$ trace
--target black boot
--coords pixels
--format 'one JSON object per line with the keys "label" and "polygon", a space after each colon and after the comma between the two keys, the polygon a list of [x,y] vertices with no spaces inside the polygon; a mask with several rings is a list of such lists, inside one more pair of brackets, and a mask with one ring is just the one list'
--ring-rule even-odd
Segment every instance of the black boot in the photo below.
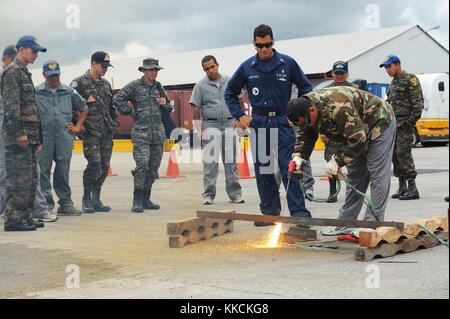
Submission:
{"label": "black boot", "polygon": [[404,194],[399,197],[400,200],[415,200],[420,199],[420,196],[418,190],[416,186],[415,179],[409,179],[408,182],[408,191]]}
{"label": "black boot", "polygon": [[142,204],[143,194],[142,190],[135,190],[133,194],[134,195],[133,200],[133,205],[131,211],[134,213],[143,213],[144,211]]}
{"label": "black boot", "polygon": [[330,193],[327,203],[336,203],[337,201],[337,177],[334,177],[329,179],[330,191]]}
{"label": "black boot", "polygon": [[94,213],[95,213],[95,211],[92,204],[91,194],[91,190],[89,189],[84,189],[84,192],[82,200],[82,209],[84,213],[89,213],[87,214]]}
{"label": "black boot", "polygon": [[7,224],[4,225],[4,231],[7,232],[17,232],[34,231],[36,230],[36,226],[35,225],[31,225],[26,221],[21,221],[23,222],[19,222]]}
{"label": "black boot", "polygon": [[160,209],[160,205],[153,203],[150,199],[151,195],[151,191],[147,189],[144,189],[143,194],[142,203],[142,207],[147,210],[158,210]]}
{"label": "black boot", "polygon": [[37,228],[44,228],[45,226],[44,222],[38,221],[33,219],[33,218],[29,218],[31,219],[28,219],[28,225],[33,226],[35,226]]}
{"label": "black boot", "polygon": [[392,198],[395,199],[399,199],[399,197],[403,195],[408,191],[407,187],[406,178],[400,177],[399,180],[399,187],[396,193],[392,195]]}
{"label": "black boot", "polygon": [[94,188],[92,192],[92,205],[93,207],[96,212],[108,212],[112,209],[110,208],[112,207],[106,206],[101,202],[100,197],[101,192],[101,188]]}

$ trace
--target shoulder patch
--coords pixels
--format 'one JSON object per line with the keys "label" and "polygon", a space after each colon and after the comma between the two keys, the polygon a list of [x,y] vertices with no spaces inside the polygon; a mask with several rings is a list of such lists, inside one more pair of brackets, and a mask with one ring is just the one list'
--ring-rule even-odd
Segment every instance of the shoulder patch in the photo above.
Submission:
{"label": "shoulder patch", "polygon": [[411,84],[415,87],[419,85],[419,81],[418,81],[417,77],[413,76],[414,77],[411,77],[409,81],[410,81]]}
{"label": "shoulder patch", "polygon": [[74,89],[78,87],[78,82],[76,81],[72,81],[70,85],[70,87],[74,88]]}

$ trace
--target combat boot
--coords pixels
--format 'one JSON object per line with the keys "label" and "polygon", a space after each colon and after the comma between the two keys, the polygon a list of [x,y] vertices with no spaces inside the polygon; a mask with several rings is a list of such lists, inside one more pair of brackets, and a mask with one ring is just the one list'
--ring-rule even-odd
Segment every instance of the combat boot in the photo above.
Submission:
{"label": "combat boot", "polygon": [[4,225],[4,231],[7,232],[11,232],[15,231],[19,232],[30,231],[34,231],[36,230],[36,226],[35,225],[31,225],[26,221],[21,221],[23,222],[19,222],[7,224]]}
{"label": "combat boot", "polygon": [[337,201],[337,178],[334,177],[329,179],[330,190],[330,194],[328,200],[327,198],[327,203],[336,203]]}
{"label": "combat boot", "polygon": [[144,210],[142,206],[142,198],[143,194],[142,190],[135,190],[133,194],[133,203],[131,211],[134,213],[143,213],[144,211]]}
{"label": "combat boot", "polygon": [[89,190],[85,189],[84,192],[82,200],[82,211],[89,214],[91,213],[95,213],[95,211],[92,204],[91,194],[91,190]]}
{"label": "combat boot", "polygon": [[404,194],[399,197],[400,200],[415,200],[420,198],[418,190],[414,179],[409,179],[408,182],[408,191]]}
{"label": "combat boot", "polygon": [[403,195],[408,191],[406,182],[406,178],[400,177],[399,180],[399,187],[396,193],[392,195],[392,198],[395,199],[399,199],[399,197]]}
{"label": "combat boot", "polygon": [[94,188],[92,192],[92,205],[95,211],[98,212],[109,212],[111,209],[111,207],[107,206],[104,205],[100,199],[101,189],[102,188]]}
{"label": "combat boot", "polygon": [[149,210],[158,210],[160,209],[160,205],[153,203],[150,199],[151,195],[151,191],[147,189],[144,189],[143,194],[142,205],[144,209]]}

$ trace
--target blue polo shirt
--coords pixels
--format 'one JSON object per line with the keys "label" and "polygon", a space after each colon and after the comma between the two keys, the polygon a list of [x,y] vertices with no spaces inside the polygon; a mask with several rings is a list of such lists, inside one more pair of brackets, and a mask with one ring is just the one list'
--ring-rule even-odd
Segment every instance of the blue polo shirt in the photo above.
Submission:
{"label": "blue polo shirt", "polygon": [[225,100],[232,116],[237,119],[245,115],[241,108],[238,97],[244,87],[247,89],[249,98],[252,108],[261,111],[276,112],[283,114],[287,114],[287,105],[291,98],[292,85],[295,84],[299,89],[298,97],[312,91],[312,86],[303,71],[294,59],[286,55],[279,53],[274,49],[274,56],[267,61],[263,61],[256,55],[243,62],[230,80],[225,95]]}

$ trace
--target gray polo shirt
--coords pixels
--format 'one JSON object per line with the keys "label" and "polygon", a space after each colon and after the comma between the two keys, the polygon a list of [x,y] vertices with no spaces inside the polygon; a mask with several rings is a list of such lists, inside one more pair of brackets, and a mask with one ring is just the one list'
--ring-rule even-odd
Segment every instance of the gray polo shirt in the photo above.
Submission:
{"label": "gray polo shirt", "polygon": [[227,122],[233,119],[233,118],[225,102],[224,93],[227,87],[230,78],[227,76],[220,75],[221,77],[218,83],[213,82],[206,76],[195,85],[191,98],[189,103],[200,108],[203,121],[208,121]]}

